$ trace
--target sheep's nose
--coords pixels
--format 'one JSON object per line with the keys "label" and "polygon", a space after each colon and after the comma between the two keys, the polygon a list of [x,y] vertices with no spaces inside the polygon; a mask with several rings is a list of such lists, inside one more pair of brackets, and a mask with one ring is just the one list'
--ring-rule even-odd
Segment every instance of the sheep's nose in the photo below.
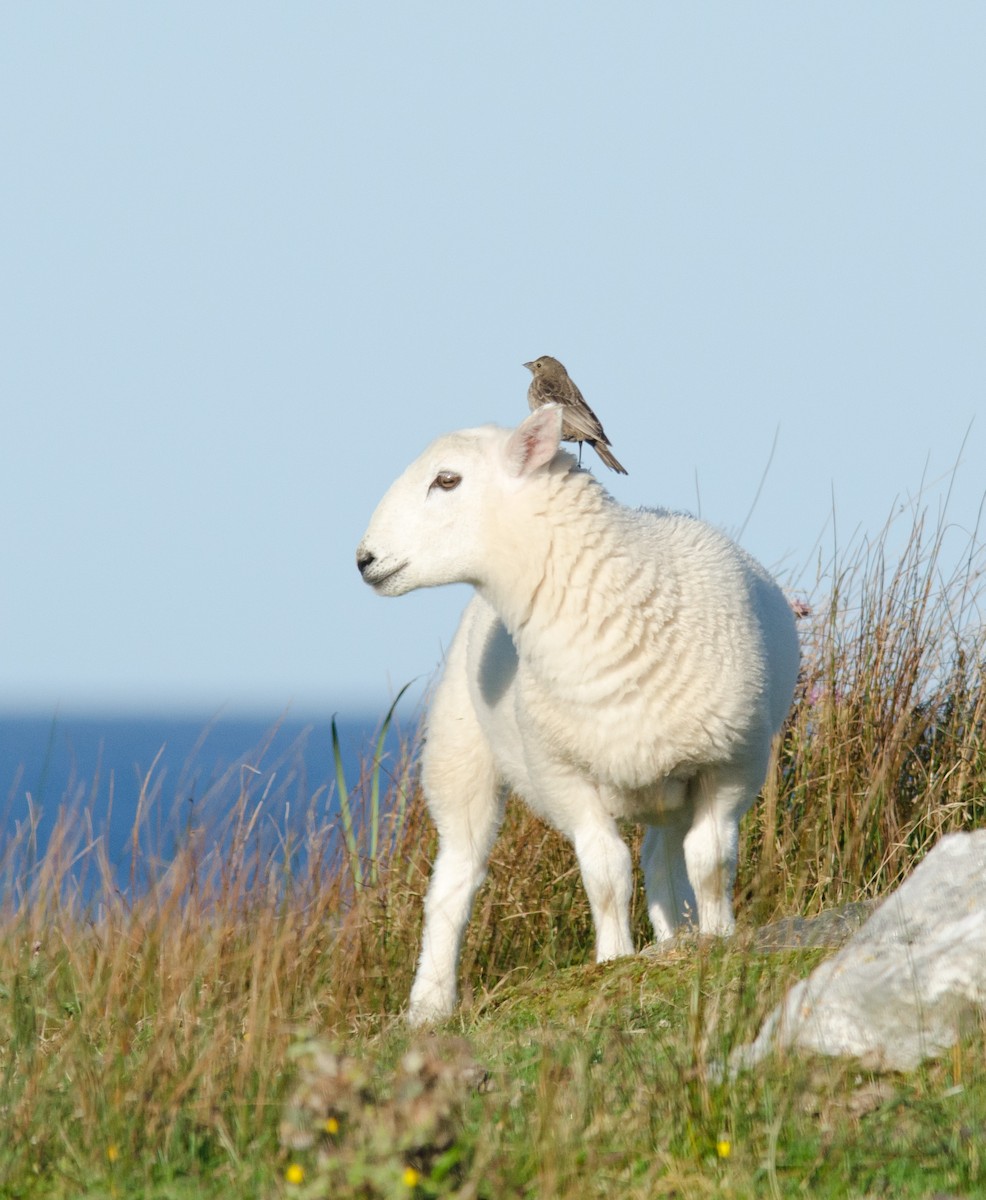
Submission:
{"label": "sheep's nose", "polygon": [[357,556],[356,563],[361,576],[365,577],[366,570],[372,565],[375,560],[375,556],[371,553],[360,548],[357,552]]}

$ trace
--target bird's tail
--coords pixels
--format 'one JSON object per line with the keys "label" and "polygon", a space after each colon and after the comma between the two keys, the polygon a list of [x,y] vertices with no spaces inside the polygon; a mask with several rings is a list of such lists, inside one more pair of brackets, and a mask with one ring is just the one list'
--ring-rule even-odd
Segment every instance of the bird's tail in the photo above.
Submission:
{"label": "bird's tail", "polygon": [[616,458],[607,444],[599,439],[590,443],[604,464],[615,472],[626,475],[628,472]]}

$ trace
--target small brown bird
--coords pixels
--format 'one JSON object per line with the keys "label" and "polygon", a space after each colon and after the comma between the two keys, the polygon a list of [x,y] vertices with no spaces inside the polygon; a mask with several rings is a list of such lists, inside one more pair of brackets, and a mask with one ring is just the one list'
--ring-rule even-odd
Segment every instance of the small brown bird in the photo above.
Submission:
{"label": "small brown bird", "polygon": [[557,403],[563,407],[562,441],[579,442],[579,465],[581,466],[582,443],[586,442],[593,447],[605,465],[617,473],[628,474],[613,454],[601,423],[560,361],[550,356],[542,356],[523,365],[534,375],[528,390],[528,401],[531,412],[548,403]]}

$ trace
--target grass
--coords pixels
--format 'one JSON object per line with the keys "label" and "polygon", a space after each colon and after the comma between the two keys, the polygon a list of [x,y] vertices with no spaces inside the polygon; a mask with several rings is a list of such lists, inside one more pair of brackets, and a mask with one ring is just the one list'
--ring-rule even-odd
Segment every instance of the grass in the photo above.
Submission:
{"label": "grass", "polygon": [[[265,797],[249,772],[230,787],[219,827],[190,827],[167,866],[148,860],[149,803],[142,803],[130,874],[142,887],[120,886],[85,810],[64,811],[45,853],[31,857],[32,829],[18,830],[0,862],[0,1194],[6,1197],[505,1197],[914,1197],[986,1194],[986,1038],[980,1029],[942,1060],[908,1075],[875,1076],[850,1063],[788,1057],[724,1083],[713,1067],[754,1032],[773,1003],[819,961],[820,952],[758,955],[745,933],[769,919],[877,896],[895,887],[943,833],[983,824],[986,814],[986,649],[979,609],[982,568],[971,547],[958,570],[943,572],[949,530],[916,520],[889,561],[896,528],[821,565],[804,636],[804,677],[761,801],[745,821],[737,897],[740,934],[728,944],[684,943],[669,954],[595,967],[589,913],[569,846],[513,803],[468,933],[462,964],[463,1008],[437,1035],[412,1038],[396,1017],[408,994],[435,837],[414,784],[414,743],[386,762],[378,741],[359,780],[337,779],[339,829],[324,821],[324,791],[291,802],[310,807],[304,848],[283,829],[271,838]],[[646,943],[646,915],[639,900],[634,916],[640,944]],[[85,869],[91,885],[82,893],[68,882]]]}

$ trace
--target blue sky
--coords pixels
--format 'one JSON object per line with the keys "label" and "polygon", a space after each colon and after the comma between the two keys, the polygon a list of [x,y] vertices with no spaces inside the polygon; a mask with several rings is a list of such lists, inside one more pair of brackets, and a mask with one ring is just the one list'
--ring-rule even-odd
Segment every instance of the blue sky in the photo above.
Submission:
{"label": "blue sky", "polygon": [[986,6],[976,3],[765,4],[262,4],[7,4],[0,8],[0,121],[5,175],[0,195],[0,708],[323,711],[384,704],[402,683],[432,675],[467,595],[461,588],[381,600],[359,583],[353,552],[378,498],[407,462],[441,431],[493,421],[510,425],[526,413],[527,359],[549,352],[563,360],[602,420],[630,477],[605,479],[623,502],[700,509],[792,584],[810,591],[818,554],[878,528],[925,483],[933,511],[971,423],[948,512],[958,527],[974,527],[984,486],[986,354]]}

